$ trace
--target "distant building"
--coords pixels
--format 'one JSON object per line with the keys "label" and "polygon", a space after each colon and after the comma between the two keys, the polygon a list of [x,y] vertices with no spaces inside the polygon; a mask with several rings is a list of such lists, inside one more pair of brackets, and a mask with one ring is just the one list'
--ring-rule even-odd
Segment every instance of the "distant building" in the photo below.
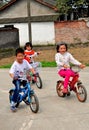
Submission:
{"label": "distant building", "polygon": [[[33,44],[55,44],[55,34],[54,21],[57,20],[58,15],[56,11],[55,10],[54,0],[31,0],[31,20],[32,36],[32,40]],[[29,41],[29,31],[28,25],[29,19],[27,11],[27,0],[12,0],[10,4],[10,1],[5,8],[0,11],[0,27],[4,27],[4,25],[12,25],[16,28],[19,29],[19,38],[20,44],[22,47],[25,43],[25,42]],[[50,3],[51,1],[52,3],[52,4]]]}

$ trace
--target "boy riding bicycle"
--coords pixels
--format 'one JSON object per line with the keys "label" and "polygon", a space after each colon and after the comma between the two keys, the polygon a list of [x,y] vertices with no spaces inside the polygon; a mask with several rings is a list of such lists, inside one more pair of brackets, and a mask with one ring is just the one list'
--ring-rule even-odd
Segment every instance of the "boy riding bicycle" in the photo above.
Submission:
{"label": "boy riding bicycle", "polygon": [[15,104],[17,100],[18,96],[21,83],[21,82],[20,78],[21,79],[25,82],[23,82],[24,84],[27,79],[27,77],[28,71],[32,71],[33,74],[35,74],[35,72],[31,65],[24,59],[24,50],[21,48],[17,48],[16,51],[15,56],[16,54],[16,59],[12,65],[9,72],[10,75],[13,80],[13,83],[15,86],[14,94],[13,95],[11,105],[11,109],[12,111],[16,110]]}

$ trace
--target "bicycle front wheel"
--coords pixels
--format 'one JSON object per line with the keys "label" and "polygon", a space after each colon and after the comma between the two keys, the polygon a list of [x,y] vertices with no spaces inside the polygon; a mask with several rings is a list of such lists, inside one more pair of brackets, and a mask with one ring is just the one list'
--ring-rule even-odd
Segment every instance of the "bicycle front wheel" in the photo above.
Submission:
{"label": "bicycle front wheel", "polygon": [[63,81],[57,81],[56,89],[58,96],[63,97],[67,96],[66,95],[66,94],[63,93],[62,90],[64,86],[63,85]]}
{"label": "bicycle front wheel", "polygon": [[30,99],[31,100],[29,106],[30,104],[31,111],[35,113],[37,113],[39,109],[39,102],[37,97],[36,94],[31,94]]}
{"label": "bicycle front wheel", "polygon": [[87,98],[87,92],[85,87],[81,84],[77,86],[77,90],[76,95],[79,101],[81,102],[85,102]]}
{"label": "bicycle front wheel", "polygon": [[36,85],[40,90],[42,87],[42,81],[39,75],[38,77],[37,75],[36,80]]}

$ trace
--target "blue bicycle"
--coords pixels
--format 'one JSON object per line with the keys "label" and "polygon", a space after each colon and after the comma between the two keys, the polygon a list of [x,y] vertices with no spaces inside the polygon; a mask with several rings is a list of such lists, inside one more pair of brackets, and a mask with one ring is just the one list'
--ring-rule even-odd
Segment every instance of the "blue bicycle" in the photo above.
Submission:
{"label": "blue bicycle", "polygon": [[[39,109],[39,102],[37,97],[34,91],[34,90],[31,89],[30,82],[26,81],[20,81],[22,82],[22,83],[20,87],[18,98],[17,97],[17,102],[15,103],[15,107],[18,107],[21,102],[24,101],[26,105],[30,106],[31,111],[35,113],[37,113]],[[11,103],[15,88],[11,88],[13,89],[10,89],[9,94],[9,99],[10,103]],[[23,85],[23,82],[24,82],[26,82],[24,84],[26,85]]]}

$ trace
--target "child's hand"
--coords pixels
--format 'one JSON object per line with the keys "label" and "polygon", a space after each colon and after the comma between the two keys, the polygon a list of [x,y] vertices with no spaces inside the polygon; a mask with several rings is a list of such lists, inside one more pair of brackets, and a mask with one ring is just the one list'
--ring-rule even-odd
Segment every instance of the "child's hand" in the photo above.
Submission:
{"label": "child's hand", "polygon": [[13,79],[14,80],[18,80],[19,77],[18,76],[14,76]]}
{"label": "child's hand", "polygon": [[79,67],[82,69],[86,67],[85,65],[81,64]]}
{"label": "child's hand", "polygon": [[37,52],[37,56],[38,55],[42,52]]}
{"label": "child's hand", "polygon": [[69,66],[64,64],[63,67],[65,68],[69,68]]}

